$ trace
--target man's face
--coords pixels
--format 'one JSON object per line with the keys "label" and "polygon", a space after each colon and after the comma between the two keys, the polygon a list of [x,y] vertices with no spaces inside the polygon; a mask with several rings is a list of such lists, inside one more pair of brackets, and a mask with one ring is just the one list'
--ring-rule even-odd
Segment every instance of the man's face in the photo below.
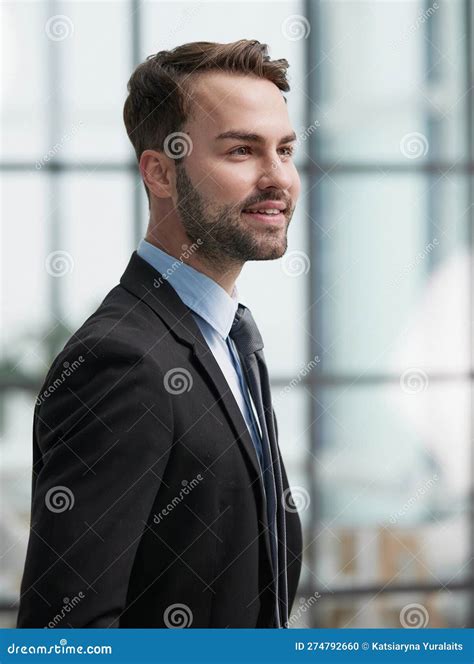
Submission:
{"label": "man's face", "polygon": [[[199,75],[193,93],[193,115],[184,129],[192,141],[192,151],[176,169],[176,205],[185,230],[193,241],[202,240],[200,252],[213,262],[226,261],[230,258],[239,262],[274,259],[283,255],[287,247],[287,231],[300,190],[300,180],[291,154],[293,148],[291,136],[295,136],[290,124],[286,105],[280,90],[269,81],[255,77],[212,72]],[[249,136],[221,137],[230,132]],[[268,210],[262,214],[245,210]]]}

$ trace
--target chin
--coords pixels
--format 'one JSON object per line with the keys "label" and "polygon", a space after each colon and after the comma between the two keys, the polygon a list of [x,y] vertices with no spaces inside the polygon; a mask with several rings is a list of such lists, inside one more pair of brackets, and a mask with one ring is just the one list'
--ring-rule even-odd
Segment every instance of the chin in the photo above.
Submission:
{"label": "chin", "polygon": [[252,257],[247,260],[275,260],[282,257],[285,253],[287,249],[287,241],[285,237],[284,241],[278,243],[274,243],[270,246],[262,246],[256,249]]}

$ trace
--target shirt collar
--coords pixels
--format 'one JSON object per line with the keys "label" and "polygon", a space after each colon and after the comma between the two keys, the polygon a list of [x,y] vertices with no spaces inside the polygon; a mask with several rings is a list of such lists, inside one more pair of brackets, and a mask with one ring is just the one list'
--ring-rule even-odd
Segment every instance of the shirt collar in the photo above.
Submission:
{"label": "shirt collar", "polygon": [[214,280],[147,241],[142,238],[137,249],[138,255],[154,267],[171,285],[185,304],[208,323],[219,333],[225,341],[229,333],[238,307],[238,293],[235,285],[231,296],[218,284]]}

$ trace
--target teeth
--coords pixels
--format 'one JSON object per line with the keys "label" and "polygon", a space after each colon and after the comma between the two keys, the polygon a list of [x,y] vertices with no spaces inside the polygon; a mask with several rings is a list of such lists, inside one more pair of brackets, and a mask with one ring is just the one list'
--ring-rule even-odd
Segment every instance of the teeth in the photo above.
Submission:
{"label": "teeth", "polygon": [[249,210],[249,212],[254,213],[267,214],[272,215],[276,215],[280,213],[280,210],[276,209],[265,209],[261,210]]}

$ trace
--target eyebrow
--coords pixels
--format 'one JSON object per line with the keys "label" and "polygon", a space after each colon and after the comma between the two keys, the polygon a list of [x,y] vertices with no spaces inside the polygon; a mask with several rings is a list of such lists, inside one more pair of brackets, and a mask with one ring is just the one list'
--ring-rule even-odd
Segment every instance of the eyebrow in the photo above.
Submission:
{"label": "eyebrow", "polygon": [[[264,137],[260,135],[252,133],[248,133],[242,130],[230,130],[220,134],[216,136],[216,140],[223,139],[230,139],[239,140],[258,143],[264,143],[265,141]],[[288,143],[298,140],[294,131],[293,133],[283,137],[280,139],[279,144]]]}

